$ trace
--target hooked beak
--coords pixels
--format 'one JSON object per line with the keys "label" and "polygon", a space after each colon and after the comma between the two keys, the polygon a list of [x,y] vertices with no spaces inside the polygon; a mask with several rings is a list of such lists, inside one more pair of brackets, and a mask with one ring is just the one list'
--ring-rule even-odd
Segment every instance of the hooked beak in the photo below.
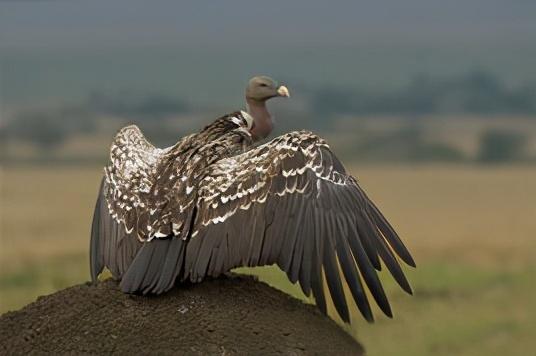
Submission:
{"label": "hooked beak", "polygon": [[282,85],[277,90],[278,95],[282,97],[290,97],[289,91],[287,87]]}

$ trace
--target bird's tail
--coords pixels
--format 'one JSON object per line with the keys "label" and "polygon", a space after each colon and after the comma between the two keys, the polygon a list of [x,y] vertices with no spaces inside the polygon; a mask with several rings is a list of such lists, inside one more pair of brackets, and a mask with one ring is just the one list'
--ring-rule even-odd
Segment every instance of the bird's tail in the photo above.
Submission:
{"label": "bird's tail", "polygon": [[186,251],[186,247],[188,242],[180,238],[172,236],[166,239],[155,239],[150,242],[143,243],[143,245],[121,279],[120,287],[123,292],[128,293],[141,292],[145,294],[150,293],[160,294],[172,288],[184,267],[184,260]]}

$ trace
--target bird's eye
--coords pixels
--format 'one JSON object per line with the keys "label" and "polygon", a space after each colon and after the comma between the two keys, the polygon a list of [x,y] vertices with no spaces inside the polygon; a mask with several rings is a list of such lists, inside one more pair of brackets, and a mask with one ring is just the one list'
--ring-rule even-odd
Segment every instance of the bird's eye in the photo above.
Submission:
{"label": "bird's eye", "polygon": [[266,87],[269,86],[265,83],[261,83],[260,86],[262,87]]}

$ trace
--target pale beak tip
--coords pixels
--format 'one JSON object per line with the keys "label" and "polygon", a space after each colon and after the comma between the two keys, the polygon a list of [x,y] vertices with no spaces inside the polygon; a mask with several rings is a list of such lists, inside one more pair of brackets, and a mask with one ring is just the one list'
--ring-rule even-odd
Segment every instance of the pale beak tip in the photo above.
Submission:
{"label": "pale beak tip", "polygon": [[290,97],[289,91],[287,87],[282,85],[282,86],[279,87],[277,91],[278,95],[284,97]]}

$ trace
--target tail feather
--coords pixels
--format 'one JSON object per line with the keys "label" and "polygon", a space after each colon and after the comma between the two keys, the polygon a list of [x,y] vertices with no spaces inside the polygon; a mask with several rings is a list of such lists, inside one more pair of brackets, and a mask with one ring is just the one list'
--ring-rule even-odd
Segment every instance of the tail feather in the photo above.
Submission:
{"label": "tail feather", "polygon": [[122,277],[120,285],[121,290],[126,293],[132,293],[139,292],[160,294],[172,288],[176,279],[182,271],[185,251],[187,242],[179,238],[171,238],[159,240],[156,239],[150,242],[144,243],[126,272]]}

